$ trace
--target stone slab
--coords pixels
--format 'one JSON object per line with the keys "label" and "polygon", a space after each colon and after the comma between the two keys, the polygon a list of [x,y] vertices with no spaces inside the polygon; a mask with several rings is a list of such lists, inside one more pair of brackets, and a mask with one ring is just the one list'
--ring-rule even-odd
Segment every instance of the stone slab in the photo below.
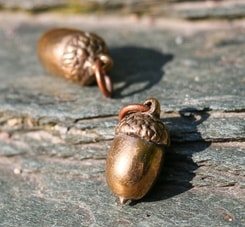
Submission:
{"label": "stone slab", "polygon": [[158,0],[151,1],[143,0],[130,0],[126,1],[120,0],[92,0],[94,1],[86,0],[14,0],[0,0],[0,7],[5,10],[26,11],[34,13],[49,12],[56,12],[64,14],[76,13],[77,14],[89,14],[93,13],[104,14],[136,15],[138,16],[147,15],[155,17],[177,17],[193,20],[197,20],[210,18],[229,19],[241,18],[245,16],[245,2],[242,0],[232,0],[210,1],[201,0],[197,1],[185,0],[176,1],[164,0],[166,1]]}
{"label": "stone slab", "polygon": [[[2,62],[0,78],[2,82],[0,86],[0,110],[16,111],[20,113],[29,113],[32,117],[49,116],[56,117],[87,118],[102,115],[115,115],[122,106],[131,102],[141,102],[147,97],[153,96],[159,100],[165,112],[178,111],[184,108],[194,107],[198,110],[206,110],[239,111],[244,110],[245,103],[244,74],[244,29],[243,24],[233,27],[228,24],[226,28],[197,33],[192,35],[184,34],[185,29],[173,32],[162,29],[156,29],[149,24],[142,24],[138,27],[135,20],[135,28],[130,20],[122,23],[122,27],[107,21],[105,26],[102,20],[99,24],[99,18],[90,19],[80,18],[67,18],[66,24],[60,16],[52,21],[52,18],[43,16],[36,18],[31,16],[18,19],[18,15],[5,19],[3,14],[1,21],[1,30],[0,37],[2,44],[0,56]],[[62,79],[51,76],[43,69],[38,60],[36,53],[36,44],[42,33],[53,27],[60,27],[63,26],[74,27],[90,31],[95,31],[104,37],[110,49],[115,65],[110,73],[114,86],[114,98],[110,100],[102,97],[96,86],[88,87],[82,87],[69,83]]]}
{"label": "stone slab", "polygon": [[[167,226],[244,226],[245,182],[245,130],[244,126],[245,94],[244,84],[245,60],[245,33],[243,21],[217,24],[211,23],[189,23],[157,20],[153,23],[149,21],[123,18],[112,20],[105,17],[86,17],[78,16],[66,17],[51,15],[34,16],[18,14],[1,14],[0,19],[0,69],[0,226]],[[152,192],[140,201],[121,206],[116,203],[115,197],[107,187],[104,176],[106,155],[114,136],[114,129],[117,123],[117,113],[123,105],[136,102],[143,102],[146,97],[156,97],[162,105],[161,120],[166,123],[171,135],[172,145],[167,151],[162,172],[157,183]],[[42,68],[36,55],[36,43],[41,34],[49,28],[67,26],[96,32],[106,39],[116,66],[110,72],[115,88],[113,100],[102,97],[96,86],[82,87],[50,75]]]}

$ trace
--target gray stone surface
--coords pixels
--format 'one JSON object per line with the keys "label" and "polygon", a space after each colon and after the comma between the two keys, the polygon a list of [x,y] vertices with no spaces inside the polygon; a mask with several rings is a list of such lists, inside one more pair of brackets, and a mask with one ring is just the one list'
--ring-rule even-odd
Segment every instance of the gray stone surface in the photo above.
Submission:
{"label": "gray stone surface", "polygon": [[19,9],[30,10],[34,10],[38,8],[41,9],[41,8],[45,9],[49,8],[65,6],[63,5],[67,4],[67,1],[65,0],[9,0],[11,1],[0,0],[0,4],[2,8],[7,9]]}
{"label": "gray stone surface", "polygon": [[133,14],[141,16],[144,15],[148,15],[160,17],[165,16],[178,17],[190,19],[220,18],[227,18],[231,19],[240,18],[245,16],[245,2],[242,0],[229,0],[209,1],[201,0],[197,1],[189,0],[177,0],[173,1],[169,0],[155,0],[151,1],[145,0],[128,0],[126,1],[120,0],[52,0],[0,0],[0,8],[10,10],[26,10],[34,13],[38,13],[48,11],[56,11],[62,13],[89,13],[118,14]]}
{"label": "gray stone surface", "polygon": [[[179,22],[178,27],[172,25],[172,21],[158,21],[154,23],[122,18],[71,17],[54,16],[50,15],[34,16],[19,14],[1,14],[0,19],[0,67],[0,226],[236,226],[243,226],[245,221],[244,207],[245,201],[245,129],[244,125],[245,113],[244,89],[245,55],[245,33],[243,21],[231,24],[222,22],[216,26],[211,22],[202,30],[202,24]],[[150,193],[142,201],[121,206],[116,203],[114,196],[107,187],[104,176],[106,155],[114,135],[114,128],[117,123],[117,113],[123,105],[134,102],[142,102],[148,97],[155,97],[160,101],[162,108],[161,118],[170,130],[172,144],[166,155],[164,166],[158,182]],[[68,26],[96,32],[105,38],[110,49],[115,65],[110,74],[114,83],[114,99],[103,98],[96,86],[82,87],[50,75],[41,66],[36,55],[36,43],[41,34],[50,27]]]}

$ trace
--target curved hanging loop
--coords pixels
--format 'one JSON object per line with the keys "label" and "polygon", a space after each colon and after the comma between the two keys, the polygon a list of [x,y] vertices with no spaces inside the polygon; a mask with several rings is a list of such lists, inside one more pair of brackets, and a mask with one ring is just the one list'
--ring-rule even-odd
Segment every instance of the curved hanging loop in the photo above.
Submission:
{"label": "curved hanging loop", "polygon": [[146,100],[145,101],[143,104],[131,104],[124,107],[120,110],[119,115],[119,120],[123,119],[127,113],[134,112],[147,112],[147,113],[152,115],[158,118],[160,117],[160,111],[161,113],[160,104],[155,98],[150,98]]}
{"label": "curved hanging loop", "polygon": [[101,92],[107,97],[111,97],[112,91],[112,85],[110,77],[107,74],[106,76],[105,70],[102,69],[102,62],[99,60],[98,59],[95,63],[94,68],[95,75],[98,86]]}
{"label": "curved hanging loop", "polygon": [[131,104],[129,105],[128,105],[122,108],[119,113],[119,120],[123,119],[127,113],[128,114],[130,112],[146,112],[151,108],[147,105],[143,104]]}

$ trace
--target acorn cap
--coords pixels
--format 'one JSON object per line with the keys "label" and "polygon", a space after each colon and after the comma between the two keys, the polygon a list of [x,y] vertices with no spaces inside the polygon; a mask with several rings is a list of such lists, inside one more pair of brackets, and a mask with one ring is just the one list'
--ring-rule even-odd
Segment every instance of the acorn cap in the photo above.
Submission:
{"label": "acorn cap", "polygon": [[[102,62],[105,58],[105,63],[112,62],[112,61],[108,55],[108,49],[103,39],[93,33],[89,33],[80,31],[73,30],[74,35],[70,37],[70,40],[66,44],[63,55],[61,60],[63,65],[64,69],[70,72],[68,78],[69,79],[75,81],[79,81],[84,77],[88,78],[94,74],[93,67],[94,62],[99,58]],[[85,84],[90,84],[94,79],[93,77]],[[107,65],[106,64],[107,70],[113,65],[111,63]],[[82,83],[86,83],[84,82],[80,81]]]}
{"label": "acorn cap", "polygon": [[161,122],[160,117],[160,106],[159,102],[155,99],[147,99],[144,104],[146,105],[150,105],[150,107],[148,111],[142,112],[135,112],[126,114],[121,120],[117,126],[115,130],[116,134],[120,134],[121,133],[129,135],[138,137],[144,140],[155,143],[155,144],[168,146],[169,144],[169,136],[168,131],[164,124]]}

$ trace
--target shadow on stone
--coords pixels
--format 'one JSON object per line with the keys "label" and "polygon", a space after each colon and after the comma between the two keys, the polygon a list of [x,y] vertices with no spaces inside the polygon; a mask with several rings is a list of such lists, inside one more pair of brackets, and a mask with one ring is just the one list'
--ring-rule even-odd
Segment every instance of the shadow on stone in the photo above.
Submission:
{"label": "shadow on stone", "polygon": [[111,77],[114,84],[119,84],[119,88],[117,85],[114,91],[114,98],[120,98],[133,95],[151,88],[152,86],[156,84],[160,81],[164,74],[164,66],[173,59],[173,54],[163,54],[153,49],[141,47],[129,46],[124,47],[116,48],[110,48],[110,54],[114,60],[114,64],[113,68],[110,73],[110,77]]}
{"label": "shadow on stone", "polygon": [[[193,108],[187,108],[180,111],[180,117],[172,118],[165,118],[164,121],[170,130],[170,134],[172,139],[171,147],[167,150],[165,154],[165,158],[161,172],[156,183],[152,189],[143,199],[139,201],[148,202],[157,201],[167,199],[182,193],[189,190],[193,187],[192,181],[195,176],[195,172],[198,168],[197,164],[193,162],[192,157],[194,153],[203,151],[209,147],[211,143],[204,140],[199,132],[197,127],[203,122],[208,119],[209,113],[205,111],[198,111]],[[133,201],[129,204],[132,205],[138,203]],[[183,129],[181,133],[174,130],[179,130]],[[182,133],[182,137],[179,136]]]}

